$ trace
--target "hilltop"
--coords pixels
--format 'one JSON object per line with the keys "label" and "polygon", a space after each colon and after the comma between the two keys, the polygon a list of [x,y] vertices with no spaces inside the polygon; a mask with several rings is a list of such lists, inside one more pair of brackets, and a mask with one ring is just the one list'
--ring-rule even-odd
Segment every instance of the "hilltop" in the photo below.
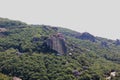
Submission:
{"label": "hilltop", "polygon": [[[119,80],[120,78],[120,41],[119,39],[115,40],[108,39],[100,37],[95,36],[87,32],[82,33],[74,31],[69,29],[58,27],[46,25],[37,25],[33,24],[29,25],[23,22],[4,18],[0,18],[0,73],[4,74],[8,76],[13,77],[15,76],[20,78],[24,80],[38,80],[36,79],[43,80],[104,80],[104,79],[109,77],[113,80]],[[113,76],[109,75],[113,72],[115,72],[115,76]]]}

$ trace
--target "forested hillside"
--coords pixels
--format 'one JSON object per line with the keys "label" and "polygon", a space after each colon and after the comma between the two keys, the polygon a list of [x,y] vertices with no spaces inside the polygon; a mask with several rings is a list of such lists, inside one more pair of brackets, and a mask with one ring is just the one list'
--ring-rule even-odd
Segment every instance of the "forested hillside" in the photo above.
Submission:
{"label": "forested hillside", "polygon": [[120,41],[119,39],[115,40],[106,39],[106,38],[97,37],[87,32],[81,33],[68,29],[59,27],[55,27],[46,25],[32,25],[19,21],[0,18],[0,72],[0,76],[4,76],[0,78],[0,80],[12,80],[13,77],[17,77],[22,79],[23,80],[107,80],[120,80]]}

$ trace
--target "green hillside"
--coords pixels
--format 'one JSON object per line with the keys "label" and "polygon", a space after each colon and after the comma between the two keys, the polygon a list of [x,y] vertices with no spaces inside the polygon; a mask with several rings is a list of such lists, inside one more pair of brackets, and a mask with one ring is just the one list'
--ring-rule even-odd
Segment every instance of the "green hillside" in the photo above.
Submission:
{"label": "green hillside", "polygon": [[[105,80],[105,78],[109,77],[111,72],[115,72],[115,76],[111,76],[111,80],[119,80],[120,78],[120,41],[118,40],[112,40],[95,36],[89,33],[85,32],[86,33],[81,33],[68,29],[58,27],[54,27],[46,25],[29,25],[23,22],[1,18],[0,19],[0,73],[13,77],[15,76],[20,78],[24,80]],[[10,80],[8,79],[0,79],[1,80]]]}

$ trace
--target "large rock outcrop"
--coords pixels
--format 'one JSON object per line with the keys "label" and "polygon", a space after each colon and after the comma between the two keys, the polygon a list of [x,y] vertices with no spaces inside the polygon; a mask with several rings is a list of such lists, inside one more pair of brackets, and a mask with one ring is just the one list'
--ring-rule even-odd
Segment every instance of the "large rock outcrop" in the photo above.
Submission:
{"label": "large rock outcrop", "polygon": [[115,42],[116,47],[117,46],[120,45],[120,40],[118,38]]}
{"label": "large rock outcrop", "polygon": [[46,41],[46,45],[51,49],[55,51],[59,54],[65,54],[67,51],[67,49],[64,36],[60,33],[56,33],[58,34],[51,35]]}
{"label": "large rock outcrop", "polygon": [[89,40],[90,41],[95,42],[95,37],[89,33],[85,32],[81,34],[76,37],[77,38],[84,40]]}
{"label": "large rock outcrop", "polygon": [[4,32],[8,30],[4,28],[0,28],[0,32]]}
{"label": "large rock outcrop", "polygon": [[107,42],[102,41],[101,44],[102,48],[103,47],[109,48],[109,46]]}

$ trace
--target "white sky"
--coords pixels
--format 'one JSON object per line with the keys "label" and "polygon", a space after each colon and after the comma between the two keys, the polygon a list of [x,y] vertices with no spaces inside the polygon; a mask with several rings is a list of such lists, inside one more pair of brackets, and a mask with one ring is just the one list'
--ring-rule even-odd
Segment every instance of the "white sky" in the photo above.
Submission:
{"label": "white sky", "polygon": [[43,24],[55,26],[59,26],[68,28],[81,32],[88,32],[97,36],[113,39],[120,38],[120,0],[0,0],[0,17],[8,18],[18,20],[22,20],[20,21],[26,22],[30,24]]}

